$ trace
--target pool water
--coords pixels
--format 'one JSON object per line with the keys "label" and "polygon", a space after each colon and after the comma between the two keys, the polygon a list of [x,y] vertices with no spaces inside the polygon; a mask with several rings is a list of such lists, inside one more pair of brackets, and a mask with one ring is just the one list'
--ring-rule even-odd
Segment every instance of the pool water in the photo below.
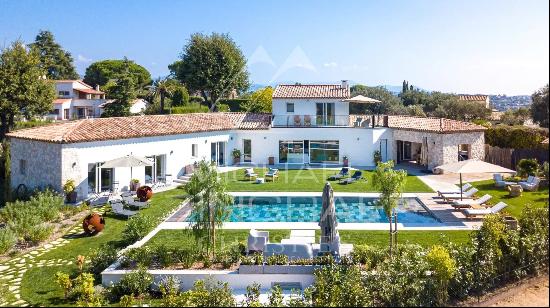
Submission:
{"label": "pool water", "polygon": [[[318,222],[320,218],[322,203],[321,197],[259,197],[235,197],[235,201],[230,214],[229,221],[234,222]],[[335,205],[338,222],[343,223],[388,223],[387,218],[382,207],[376,205],[377,198],[355,197],[335,197]],[[416,198],[402,198],[397,209],[399,223],[408,223],[421,224],[438,223],[438,220],[432,216]]]}

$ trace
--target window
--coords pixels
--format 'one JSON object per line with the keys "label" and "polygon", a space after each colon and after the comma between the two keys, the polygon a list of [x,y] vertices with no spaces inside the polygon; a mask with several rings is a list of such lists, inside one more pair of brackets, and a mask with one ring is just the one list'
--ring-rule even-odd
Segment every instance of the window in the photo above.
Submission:
{"label": "window", "polygon": [[288,103],[286,104],[287,112],[289,113],[293,113],[294,111],[294,103]]}
{"label": "window", "polygon": [[54,115],[59,115],[59,109],[54,109],[50,111],[49,114]]}
{"label": "window", "polygon": [[26,175],[27,173],[27,161],[22,159],[21,159],[19,163],[20,174],[22,175]]}
{"label": "window", "polygon": [[315,141],[311,140],[310,143],[310,163],[339,163],[339,140],[325,141]]}
{"label": "window", "polygon": [[198,157],[198,144],[192,144],[192,157]]}
{"label": "window", "polygon": [[69,114],[70,116],[69,112],[69,109],[64,109],[64,118],[62,119],[69,119]]}
{"label": "window", "polygon": [[303,163],[304,159],[304,142],[300,140],[301,141],[279,141],[279,163]]}
{"label": "window", "polygon": [[243,139],[243,161],[246,162],[251,162],[251,140],[249,139]]}
{"label": "window", "polygon": [[58,91],[58,95],[61,97],[68,96],[70,95],[70,92],[68,91]]}

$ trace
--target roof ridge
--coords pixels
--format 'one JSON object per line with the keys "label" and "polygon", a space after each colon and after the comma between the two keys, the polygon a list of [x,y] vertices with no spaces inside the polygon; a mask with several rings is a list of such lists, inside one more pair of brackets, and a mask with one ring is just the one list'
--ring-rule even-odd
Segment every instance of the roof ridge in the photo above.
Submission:
{"label": "roof ridge", "polygon": [[75,121],[76,123],[75,125],[71,127],[61,136],[61,140],[59,140],[63,143],[66,139],[67,136],[71,133],[77,128],[81,126],[83,122],[90,120],[88,119],[84,119],[81,121]]}

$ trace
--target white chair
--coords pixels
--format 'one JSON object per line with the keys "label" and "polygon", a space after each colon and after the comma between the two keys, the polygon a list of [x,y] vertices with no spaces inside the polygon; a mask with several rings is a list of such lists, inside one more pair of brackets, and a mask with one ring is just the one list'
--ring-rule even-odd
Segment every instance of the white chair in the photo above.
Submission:
{"label": "white chair", "polygon": [[459,200],[453,201],[451,205],[455,208],[469,208],[474,206],[475,205],[482,205],[484,204],[492,198],[492,196],[488,194],[485,194],[485,195],[478,199],[472,200],[473,199],[463,200]]}
{"label": "white chair", "polygon": [[251,229],[248,238],[248,252],[261,252],[265,251],[266,246],[269,241],[269,232],[267,231],[260,231],[253,229]]}
{"label": "white chair", "polygon": [[472,198],[474,194],[478,192],[478,189],[474,187],[469,190],[465,192],[462,194],[458,193],[448,194],[442,194],[441,197],[446,200],[465,199],[470,199]]}
{"label": "white chair", "polygon": [[529,176],[527,180],[528,181],[521,181],[517,183],[525,190],[531,191],[535,191],[538,190],[538,187],[540,183],[540,178],[539,178],[535,176]]}
{"label": "white chair", "polygon": [[485,216],[491,214],[496,214],[506,207],[507,207],[507,204],[503,202],[500,202],[490,208],[482,209],[465,209],[463,213],[468,218],[470,218],[480,216]]}
{"label": "white chair", "polygon": [[502,175],[500,174],[493,174],[493,178],[495,182],[495,187],[505,187],[508,185],[513,185],[517,183],[513,182],[508,182],[504,180]]}
{"label": "white chair", "polygon": [[461,190],[464,194],[464,192],[473,187],[470,183],[465,183],[460,189],[450,190],[445,190],[437,191],[438,195],[440,196],[443,194],[460,194]]}

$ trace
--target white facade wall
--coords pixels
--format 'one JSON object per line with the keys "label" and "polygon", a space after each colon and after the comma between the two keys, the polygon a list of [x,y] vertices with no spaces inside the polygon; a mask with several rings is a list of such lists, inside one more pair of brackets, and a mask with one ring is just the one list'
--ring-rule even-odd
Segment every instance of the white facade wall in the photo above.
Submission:
{"label": "white facade wall", "polygon": [[[288,121],[289,124],[293,125],[293,118],[295,114],[300,116],[307,115],[311,116],[312,123],[315,123],[316,109],[316,103],[335,103],[335,119],[337,124],[341,126],[349,124],[349,102],[343,102],[339,99],[273,99],[272,106],[272,111],[274,118],[274,124],[283,125]],[[287,103],[294,103],[294,112],[287,112]]]}

